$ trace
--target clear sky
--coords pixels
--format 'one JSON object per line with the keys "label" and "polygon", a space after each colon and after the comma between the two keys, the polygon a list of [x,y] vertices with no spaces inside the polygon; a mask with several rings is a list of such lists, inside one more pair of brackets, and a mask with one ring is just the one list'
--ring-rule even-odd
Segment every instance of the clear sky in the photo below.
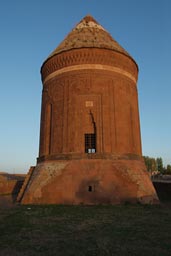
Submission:
{"label": "clear sky", "polygon": [[40,75],[40,68],[43,62],[47,57],[82,18],[88,14],[92,15],[113,37],[117,41],[128,51],[138,64],[139,68],[139,77],[138,84],[142,142],[143,154],[153,157],[161,156],[166,164],[171,163],[171,44],[171,0],[47,0],[1,0],[0,5],[0,86],[1,90],[0,97],[0,171],[5,171],[14,173],[27,172],[30,166],[36,164],[36,159],[38,155],[39,145],[40,116],[41,104],[41,93],[42,87]]}

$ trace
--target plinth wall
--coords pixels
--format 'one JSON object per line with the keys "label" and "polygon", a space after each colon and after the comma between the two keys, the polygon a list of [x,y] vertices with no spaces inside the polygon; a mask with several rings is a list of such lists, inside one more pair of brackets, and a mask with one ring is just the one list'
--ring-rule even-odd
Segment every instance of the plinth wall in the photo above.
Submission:
{"label": "plinth wall", "polygon": [[78,159],[76,160],[69,160],[47,161],[38,164],[35,169],[22,202],[24,204],[120,204],[128,202],[133,203],[152,204],[159,203],[153,186],[145,169],[144,162],[140,159],[136,160],[122,159],[110,160],[112,159]]}

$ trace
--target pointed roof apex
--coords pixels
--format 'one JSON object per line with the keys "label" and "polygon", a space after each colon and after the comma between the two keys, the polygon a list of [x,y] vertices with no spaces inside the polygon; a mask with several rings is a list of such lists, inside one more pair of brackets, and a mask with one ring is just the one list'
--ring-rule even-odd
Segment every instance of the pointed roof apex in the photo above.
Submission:
{"label": "pointed roof apex", "polygon": [[120,46],[104,28],[90,15],[87,15],[80,21],[66,37],[59,45],[51,54],[48,58],[49,58],[59,53],[73,49],[88,48],[97,48],[113,50],[124,54],[130,57],[130,55]]}
{"label": "pointed roof apex", "polygon": [[73,30],[81,28],[85,28],[86,27],[100,29],[105,31],[105,30],[94,18],[90,15],[88,15],[84,17],[76,26]]}
{"label": "pointed roof apex", "polygon": [[80,24],[83,20],[87,22],[91,22],[91,21],[95,23],[100,24],[89,14],[88,14],[79,22]]}

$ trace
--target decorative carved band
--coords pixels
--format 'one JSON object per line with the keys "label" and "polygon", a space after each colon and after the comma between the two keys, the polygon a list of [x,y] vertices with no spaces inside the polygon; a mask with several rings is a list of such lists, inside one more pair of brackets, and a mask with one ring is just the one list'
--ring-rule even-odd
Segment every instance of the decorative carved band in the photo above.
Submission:
{"label": "decorative carved band", "polygon": [[99,49],[95,48],[89,49],[83,48],[85,49],[76,49],[58,54],[46,60],[42,66],[41,70],[42,78],[43,81],[50,74],[60,69],[71,66],[85,64],[98,64],[116,67],[120,68],[130,73],[137,78],[138,68],[136,64],[133,60],[133,59],[126,56],[122,54],[117,53],[117,52],[105,49]]}
{"label": "decorative carved band", "polygon": [[136,79],[132,74],[117,67],[110,66],[106,65],[96,64],[84,64],[80,65],[76,65],[62,68],[63,69],[57,70],[47,76],[44,80],[44,84],[51,79],[61,74],[68,72],[82,70],[100,70],[114,72],[122,75],[125,76],[130,79],[136,84]]}

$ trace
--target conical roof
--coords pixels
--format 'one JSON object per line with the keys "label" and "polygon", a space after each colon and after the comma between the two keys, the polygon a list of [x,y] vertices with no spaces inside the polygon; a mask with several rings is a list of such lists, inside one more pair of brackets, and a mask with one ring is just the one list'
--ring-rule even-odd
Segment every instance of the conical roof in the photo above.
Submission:
{"label": "conical roof", "polygon": [[59,53],[73,49],[86,48],[100,48],[113,50],[124,54],[128,56],[130,56],[112,37],[92,16],[88,15],[87,15],[80,21],[59,45],[50,55],[48,58],[49,58]]}

